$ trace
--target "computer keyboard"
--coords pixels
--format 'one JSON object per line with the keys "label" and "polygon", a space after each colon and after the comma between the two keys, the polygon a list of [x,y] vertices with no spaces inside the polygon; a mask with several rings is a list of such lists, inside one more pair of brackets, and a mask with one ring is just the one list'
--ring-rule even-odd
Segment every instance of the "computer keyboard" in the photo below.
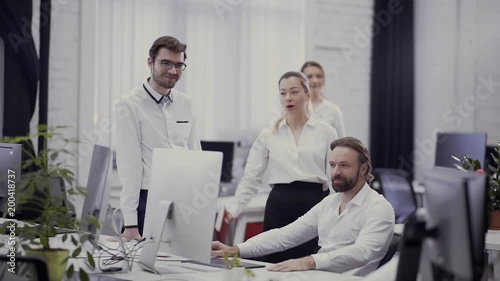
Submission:
{"label": "computer keyboard", "polygon": [[220,269],[212,267],[195,264],[187,263],[175,263],[177,264],[167,265],[168,266],[155,267],[155,270],[160,274],[172,274],[189,273],[208,272],[212,272],[219,271]]}

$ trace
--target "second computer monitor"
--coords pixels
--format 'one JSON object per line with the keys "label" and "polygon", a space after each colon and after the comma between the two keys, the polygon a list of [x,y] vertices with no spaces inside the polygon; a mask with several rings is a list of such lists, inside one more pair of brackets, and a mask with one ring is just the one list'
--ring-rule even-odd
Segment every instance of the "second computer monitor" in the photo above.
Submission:
{"label": "second computer monitor", "polygon": [[235,144],[234,142],[226,141],[201,141],[202,151],[218,151],[223,153],[222,167],[221,176],[221,182],[228,183],[232,182],[232,175],[234,154]]}
{"label": "second computer monitor", "polygon": [[[144,236],[147,240],[138,263],[152,268],[158,250],[171,254],[206,263],[210,263],[211,249],[211,244],[215,221],[221,170],[222,156],[221,152],[183,150],[159,148],[154,148],[151,170],[151,177],[145,216]],[[167,219],[167,206],[171,204],[170,213]],[[161,242],[156,236],[161,233]]]}
{"label": "second computer monitor", "polygon": [[466,156],[477,159],[481,162],[482,167],[484,167],[486,151],[486,139],[487,137],[485,133],[438,133],[436,143],[435,166],[454,168],[457,163],[452,157],[452,155],[458,157]]}
{"label": "second computer monitor", "polygon": [[[110,148],[98,145],[94,145],[94,147],[87,184],[86,194],[83,206],[81,219],[80,230],[94,234],[97,239],[99,235],[108,210],[109,198],[109,189],[106,185],[107,176],[111,162],[111,153]],[[101,225],[101,229],[90,222],[91,218],[97,219]]]}
{"label": "second computer monitor", "polygon": [[12,200],[16,196],[9,196],[9,193],[14,195],[20,185],[19,185],[21,177],[22,148],[22,144],[0,143],[0,215],[8,206],[14,213],[17,211],[16,206],[16,202]]}
{"label": "second computer monitor", "polygon": [[[459,280],[479,280],[484,270],[484,243],[486,228],[486,176],[473,173],[468,173],[456,170],[440,168],[436,168],[426,174],[425,179],[426,190],[425,195],[427,214],[427,228],[437,230],[431,238],[434,245],[431,257],[433,265],[439,272],[453,275]],[[434,280],[445,280],[438,278]]]}

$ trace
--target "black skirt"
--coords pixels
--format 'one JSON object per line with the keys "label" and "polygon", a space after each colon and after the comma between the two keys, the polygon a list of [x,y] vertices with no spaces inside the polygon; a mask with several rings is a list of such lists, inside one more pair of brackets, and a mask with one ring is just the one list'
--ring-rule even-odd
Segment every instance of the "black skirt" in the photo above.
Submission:
{"label": "black skirt", "polygon": [[[324,184],[296,181],[288,184],[275,184],[270,193],[266,203],[263,230],[265,231],[276,228],[280,228],[293,222],[298,218],[308,212],[314,206],[330,193],[322,190]],[[263,257],[261,260],[272,263],[275,263],[291,259],[299,258],[314,254],[318,246],[318,237],[296,247],[280,252]]]}

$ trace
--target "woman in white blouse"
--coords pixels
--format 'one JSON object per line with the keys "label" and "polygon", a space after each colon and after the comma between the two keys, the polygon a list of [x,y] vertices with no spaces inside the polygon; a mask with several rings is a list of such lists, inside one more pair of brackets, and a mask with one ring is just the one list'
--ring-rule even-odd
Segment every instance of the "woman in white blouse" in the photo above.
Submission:
{"label": "woman in white blouse", "polygon": [[337,133],[340,138],[345,137],[345,128],[342,111],[339,106],[325,99],[322,93],[325,82],[325,76],[323,68],[318,62],[312,61],[308,61],[302,66],[301,71],[308,79],[311,90],[311,103],[313,110],[313,116],[317,119],[322,121],[330,125],[336,129]]}
{"label": "woman in white blouse", "polygon": [[[244,175],[238,187],[236,194],[236,201],[226,206],[226,221],[238,217],[262,186],[263,173],[267,172],[268,183],[272,188],[266,204],[264,222],[264,231],[285,226],[304,214],[328,195],[331,182],[327,173],[329,148],[331,143],[338,138],[336,130],[329,125],[310,117],[309,110],[309,102],[312,95],[305,75],[299,72],[292,71],[283,74],[279,81],[280,102],[283,107],[283,116],[275,122],[274,126],[264,129],[253,144],[248,157]],[[316,238],[297,247],[278,253],[267,256],[266,261],[275,263],[312,254],[318,246]]]}

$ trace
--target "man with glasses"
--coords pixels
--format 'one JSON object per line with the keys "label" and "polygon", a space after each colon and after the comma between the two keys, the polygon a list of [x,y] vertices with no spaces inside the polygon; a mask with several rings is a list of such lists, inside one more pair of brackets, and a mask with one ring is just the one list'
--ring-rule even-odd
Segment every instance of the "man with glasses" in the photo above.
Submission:
{"label": "man with glasses", "polygon": [[164,36],[157,39],[150,48],[147,62],[151,73],[141,86],[134,89],[131,94],[123,97],[116,106],[117,129],[117,165],[119,177],[122,185],[122,192],[120,202],[124,217],[125,229],[121,237],[127,241],[135,239],[140,240],[142,235],[151,168],[153,147],[162,147],[180,149],[202,150],[196,128],[191,97],[173,88],[180,79],[186,67],[186,45],[175,38],[170,36]]}

